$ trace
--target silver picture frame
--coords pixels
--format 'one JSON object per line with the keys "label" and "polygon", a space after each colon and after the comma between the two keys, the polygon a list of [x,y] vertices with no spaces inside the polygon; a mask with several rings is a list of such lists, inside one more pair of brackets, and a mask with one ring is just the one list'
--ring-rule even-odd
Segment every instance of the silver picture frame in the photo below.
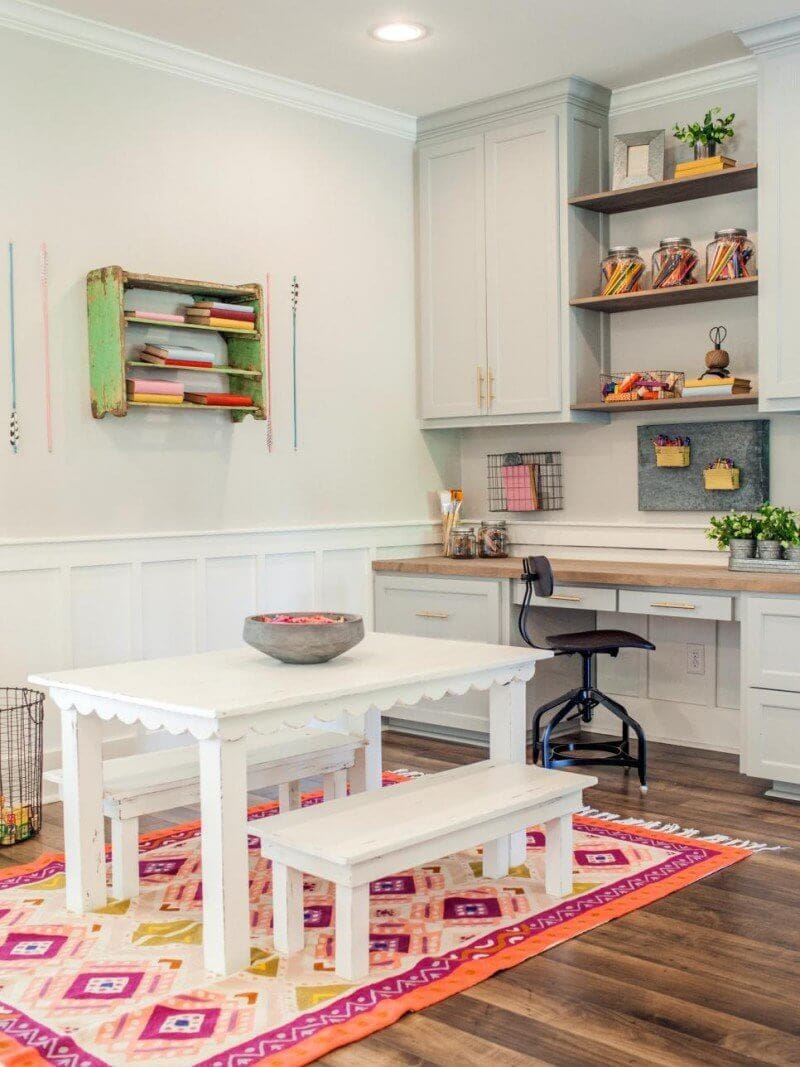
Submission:
{"label": "silver picture frame", "polygon": [[665,132],[663,129],[634,133],[614,135],[613,143],[613,174],[612,189],[620,189],[662,181],[664,177]]}

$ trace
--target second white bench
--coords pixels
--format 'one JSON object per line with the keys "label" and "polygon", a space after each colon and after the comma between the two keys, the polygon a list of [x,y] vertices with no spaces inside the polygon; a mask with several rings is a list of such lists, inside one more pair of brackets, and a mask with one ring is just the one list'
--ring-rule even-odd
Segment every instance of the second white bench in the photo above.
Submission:
{"label": "second white bench", "polygon": [[[198,802],[200,797],[198,746],[192,745],[103,760],[103,811],[111,823],[112,855],[112,893],[117,900],[131,899],[139,894],[139,817]],[[300,784],[302,779],[322,777],[325,801],[347,796],[347,773],[365,746],[365,740],[357,736],[309,728],[273,734],[269,741],[254,740],[247,754],[249,790],[278,786],[280,812],[288,812],[300,807]],[[62,770],[56,769],[44,773],[45,779],[58,785],[60,797],[62,790]]]}
{"label": "second white bench", "polygon": [[335,970],[344,979],[357,982],[369,973],[369,887],[371,882],[483,843],[483,875],[492,879],[506,876],[509,869],[508,835],[534,824],[545,824],[545,892],[558,898],[572,892],[572,815],[582,808],[582,790],[598,783],[595,777],[519,764],[483,762],[385,788],[379,792],[352,795],[313,809],[309,808],[249,823],[249,831],[261,838],[263,855],[272,860],[275,951],[286,955],[301,950],[304,943],[303,910],[303,872],[335,883]]}

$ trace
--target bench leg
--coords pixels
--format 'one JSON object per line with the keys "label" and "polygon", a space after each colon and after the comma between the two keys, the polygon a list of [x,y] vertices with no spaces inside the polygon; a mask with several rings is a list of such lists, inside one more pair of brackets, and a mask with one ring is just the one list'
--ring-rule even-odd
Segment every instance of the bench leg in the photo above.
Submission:
{"label": "bench leg", "polygon": [[335,970],[338,975],[348,981],[358,981],[367,977],[369,973],[369,884],[352,887],[336,884],[335,936]]}
{"label": "bench leg", "polygon": [[[382,788],[381,712],[373,708],[368,711],[364,717],[361,729],[367,744],[356,751],[354,765],[350,771],[350,781],[351,793],[376,790]],[[359,725],[353,722],[353,732],[359,732]]]}
{"label": "bench leg", "polygon": [[111,822],[112,862],[112,892],[115,900],[130,900],[136,898],[139,894],[139,821],[137,817],[123,819],[113,818]]}
{"label": "bench leg", "polygon": [[286,812],[298,809],[301,805],[300,781],[279,784],[279,812],[282,814]]}
{"label": "bench leg", "polygon": [[506,877],[509,871],[509,860],[510,856],[509,837],[505,836],[486,843],[483,847],[483,877],[495,879]]}
{"label": "bench leg", "polygon": [[543,827],[546,839],[545,852],[545,891],[549,896],[563,897],[573,892],[573,828],[571,815],[567,815],[545,822]]}
{"label": "bench leg", "polygon": [[323,778],[323,797],[326,802],[332,800],[341,798],[347,796],[347,769],[341,769],[324,774]]}
{"label": "bench leg", "polygon": [[277,861],[273,861],[272,869],[273,921],[273,938],[275,951],[283,955],[289,955],[303,950],[304,941],[303,873]]}

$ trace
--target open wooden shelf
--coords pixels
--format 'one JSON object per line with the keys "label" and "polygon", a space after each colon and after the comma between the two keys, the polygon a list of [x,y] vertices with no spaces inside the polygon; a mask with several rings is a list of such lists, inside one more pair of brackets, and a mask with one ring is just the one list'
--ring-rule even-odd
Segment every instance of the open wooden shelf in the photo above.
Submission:
{"label": "open wooden shelf", "polygon": [[621,312],[691,304],[756,295],[758,287],[757,277],[730,280],[658,289],[650,289],[611,296],[597,296],[578,298],[570,301],[570,306],[600,312]]}
{"label": "open wooden shelf", "polygon": [[149,369],[168,370],[183,373],[192,373],[209,374],[222,373],[232,376],[238,376],[254,378],[261,378],[261,372],[257,371],[223,365],[217,365],[207,368],[195,367],[165,366],[144,361],[127,361],[127,367],[139,367]]}
{"label": "open wooden shelf", "polygon": [[168,322],[158,319],[150,319],[140,316],[133,316],[125,315],[126,322],[131,325],[151,325],[176,329],[185,329],[196,330],[241,336],[260,341],[260,334],[256,331],[238,329],[234,327],[207,326],[185,322]]}
{"label": "open wooden shelf", "polygon": [[743,164],[717,173],[672,179],[654,183],[576,197],[569,200],[569,204],[604,214],[612,214],[676,203],[755,188],[757,184],[757,164]]}
{"label": "open wooden shelf", "polygon": [[257,406],[221,405],[208,405],[185,402],[178,404],[163,404],[155,402],[139,401],[129,401],[127,403],[128,407],[143,407],[156,408],[162,410],[200,410],[254,412],[261,410]]}
{"label": "open wooden shelf", "polygon": [[681,409],[751,405],[757,403],[758,395],[756,391],[742,394],[736,394],[727,397],[719,396],[706,398],[700,397],[675,398],[671,399],[606,403],[601,401],[573,404],[570,410],[586,412],[603,412],[611,414],[627,413],[656,410],[677,410]]}

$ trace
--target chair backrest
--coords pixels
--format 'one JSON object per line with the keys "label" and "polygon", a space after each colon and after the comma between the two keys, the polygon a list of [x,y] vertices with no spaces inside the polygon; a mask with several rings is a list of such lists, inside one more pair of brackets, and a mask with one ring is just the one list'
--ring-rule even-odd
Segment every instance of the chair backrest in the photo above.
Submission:
{"label": "chair backrest", "polygon": [[549,559],[544,556],[529,556],[524,559],[523,566],[523,580],[532,582],[534,589],[538,597],[548,598],[552,595],[554,587],[554,581],[552,569]]}

